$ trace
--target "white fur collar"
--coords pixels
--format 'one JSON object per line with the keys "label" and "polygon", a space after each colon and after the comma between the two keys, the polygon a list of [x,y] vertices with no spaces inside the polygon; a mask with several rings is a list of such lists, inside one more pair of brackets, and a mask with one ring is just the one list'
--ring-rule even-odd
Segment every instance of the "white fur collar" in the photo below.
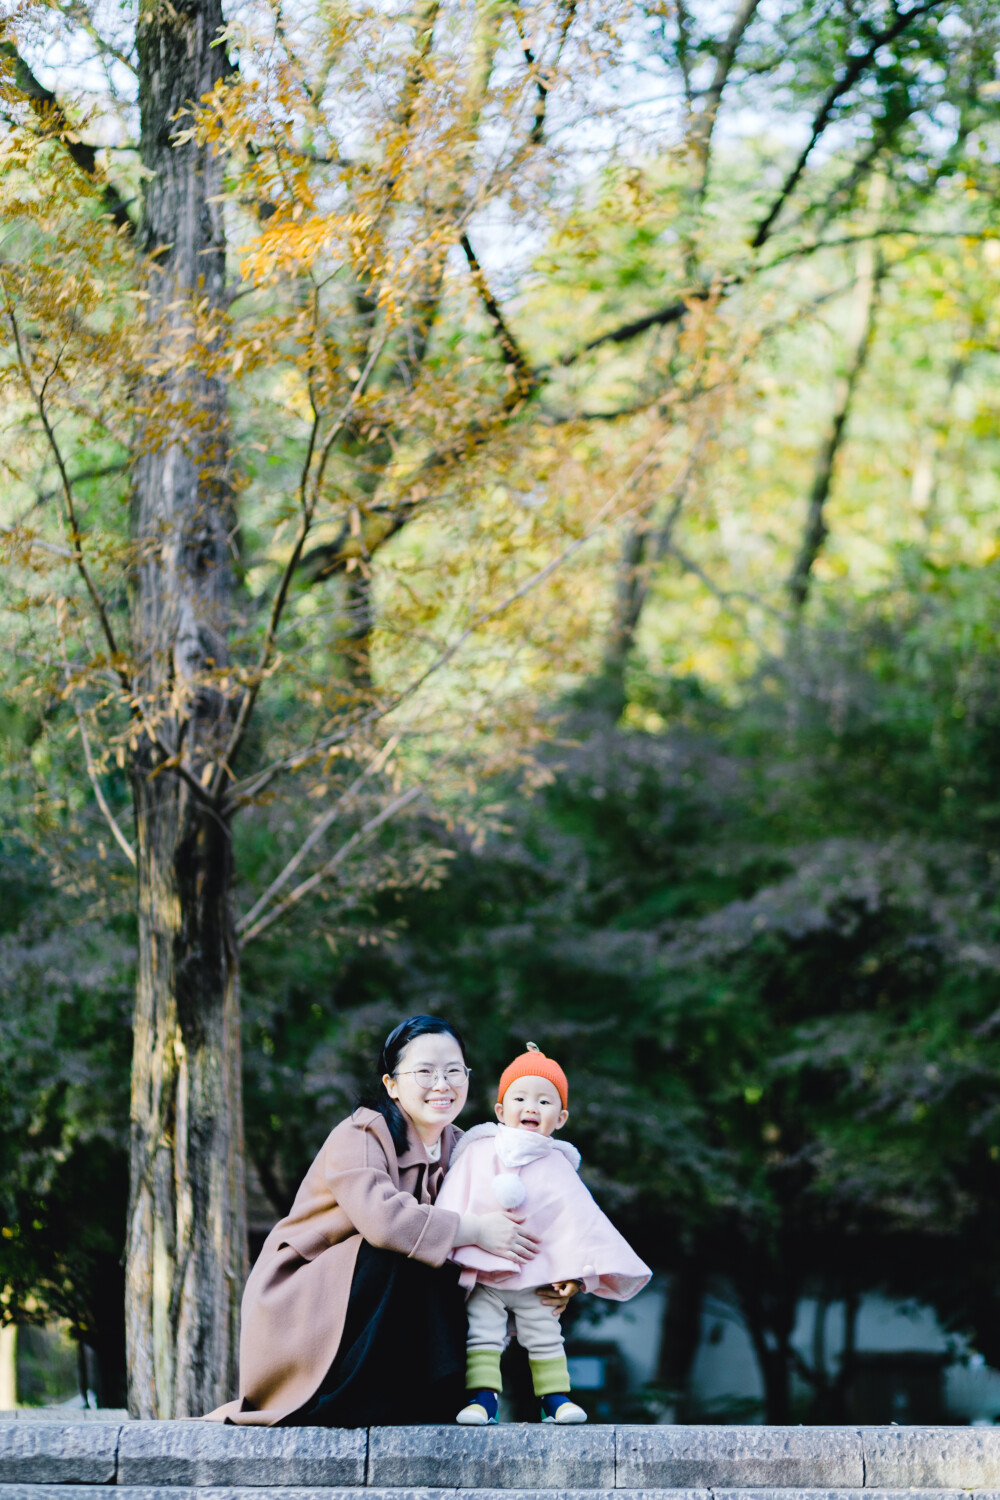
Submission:
{"label": "white fur collar", "polygon": [[569,1143],[548,1136],[489,1122],[472,1127],[464,1133],[452,1151],[449,1163],[454,1164],[468,1145],[478,1140],[495,1137],[495,1152],[503,1166],[509,1170],[514,1170],[555,1150],[565,1156],[575,1170],[579,1171],[581,1159],[578,1150]]}

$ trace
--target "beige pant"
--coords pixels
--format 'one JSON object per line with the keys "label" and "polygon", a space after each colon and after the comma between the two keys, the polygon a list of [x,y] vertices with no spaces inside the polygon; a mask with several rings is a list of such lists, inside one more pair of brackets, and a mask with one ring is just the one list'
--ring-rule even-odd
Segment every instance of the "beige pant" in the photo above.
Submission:
{"label": "beige pant", "polygon": [[467,1349],[502,1349],[505,1341],[509,1311],[513,1314],[518,1341],[533,1361],[562,1357],[564,1350],[564,1343],[559,1320],[551,1308],[544,1305],[533,1289],[508,1290],[477,1284],[470,1295],[467,1305],[468,1328]]}

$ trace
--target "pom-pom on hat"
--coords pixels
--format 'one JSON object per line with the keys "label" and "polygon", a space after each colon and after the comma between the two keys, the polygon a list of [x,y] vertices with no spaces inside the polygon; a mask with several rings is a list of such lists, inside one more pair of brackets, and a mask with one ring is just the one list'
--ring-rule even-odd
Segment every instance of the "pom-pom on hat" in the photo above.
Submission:
{"label": "pom-pom on hat", "polygon": [[512,1084],[519,1079],[526,1076],[541,1077],[549,1081],[558,1090],[564,1110],[568,1105],[568,1083],[565,1073],[558,1063],[544,1055],[533,1042],[528,1042],[526,1051],[511,1062],[502,1074],[498,1089],[498,1103],[502,1103],[504,1096]]}

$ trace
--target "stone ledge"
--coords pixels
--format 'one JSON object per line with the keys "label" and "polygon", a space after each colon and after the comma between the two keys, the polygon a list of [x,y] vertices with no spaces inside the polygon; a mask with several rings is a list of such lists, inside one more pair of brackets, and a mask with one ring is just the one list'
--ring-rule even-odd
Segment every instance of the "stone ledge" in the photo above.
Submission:
{"label": "stone ledge", "polygon": [[[301,1487],[189,1487],[129,1486],[116,1488],[116,1500],[363,1500],[433,1500],[502,1500],[510,1491],[493,1489],[463,1490],[440,1488],[401,1489]],[[90,1486],[0,1485],[0,1500],[94,1500],[94,1491]],[[521,1500],[618,1500],[615,1490],[569,1490],[540,1489],[517,1491]],[[635,1493],[635,1500],[712,1500],[711,1490],[649,1491]],[[794,1500],[800,1500],[795,1492],[783,1492]],[[850,1492],[844,1492],[842,1500],[854,1500]],[[759,1500],[760,1491],[744,1492]],[[814,1500],[828,1500],[825,1496],[816,1496]],[[802,1500],[806,1500],[806,1492],[801,1492]],[[955,1500],[962,1500],[956,1491]]]}
{"label": "stone ledge", "polygon": [[628,1490],[631,1499],[730,1500],[747,1493],[757,1500],[847,1500],[847,1496],[960,1495],[974,1490],[984,1500],[1000,1500],[1000,1428],[806,1428],[638,1426],[561,1427],[514,1423],[489,1428],[429,1427],[358,1429],[238,1427],[196,1422],[84,1421],[0,1420],[0,1500],[14,1500],[12,1487],[26,1486],[40,1500],[43,1486],[73,1486],[116,1485],[138,1500],[148,1489],[181,1500],[181,1491],[195,1491],[206,1500],[210,1489],[297,1500],[316,1494],[363,1495],[368,1500],[442,1500],[446,1495],[491,1500],[513,1491],[523,1498],[604,1500]]}
{"label": "stone ledge", "polygon": [[[301,1487],[120,1486],[116,1491],[116,1500],[501,1500],[511,1492],[503,1490],[461,1490],[440,1488],[386,1489],[352,1487]],[[741,1489],[655,1489],[630,1492],[630,1500],[969,1500],[970,1491],[955,1489],[812,1489],[758,1487]],[[95,1500],[94,1486],[41,1484],[0,1484],[0,1500]],[[519,1500],[620,1500],[621,1490],[518,1490]],[[999,1490],[974,1491],[977,1500],[1000,1500]]]}
{"label": "stone ledge", "polygon": [[439,1486],[455,1489],[511,1490],[558,1489],[614,1490],[616,1481],[615,1428],[608,1426],[562,1428],[538,1424],[509,1424],[480,1428],[458,1427],[420,1427],[374,1428],[369,1431],[368,1485],[385,1488]]}
{"label": "stone ledge", "polygon": [[1000,1489],[1000,1428],[913,1428],[891,1427],[887,1428],[860,1429],[864,1450],[866,1485],[898,1488],[913,1487],[922,1489],[948,1486],[960,1489]]}
{"label": "stone ledge", "polygon": [[181,1486],[333,1488],[365,1486],[368,1430],[309,1427],[240,1427],[215,1423],[136,1421],[119,1430],[117,1481],[120,1486]]}
{"label": "stone ledge", "polygon": [[623,1426],[616,1428],[616,1487],[620,1489],[659,1488],[804,1488],[861,1489],[865,1479],[861,1433],[849,1428],[691,1426]]}
{"label": "stone ledge", "polygon": [[102,1423],[15,1422],[4,1423],[0,1429],[0,1483],[63,1484],[107,1485],[115,1482],[118,1439],[121,1429],[118,1424]]}
{"label": "stone ledge", "polygon": [[129,1413],[126,1409],[55,1407],[0,1409],[0,1424],[15,1420],[28,1421],[41,1421],[50,1423],[65,1424],[71,1422],[112,1422],[120,1425],[131,1420]]}

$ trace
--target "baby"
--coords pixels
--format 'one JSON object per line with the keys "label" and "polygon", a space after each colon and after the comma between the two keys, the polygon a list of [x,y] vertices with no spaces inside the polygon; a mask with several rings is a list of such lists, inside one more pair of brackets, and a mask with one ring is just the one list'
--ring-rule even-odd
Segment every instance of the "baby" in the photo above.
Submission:
{"label": "baby", "polygon": [[460,1213],[495,1213],[497,1205],[524,1217],[525,1228],[541,1241],[536,1258],[518,1267],[476,1246],[456,1247],[452,1258],[463,1268],[461,1282],[472,1289],[468,1300],[467,1387],[471,1398],[456,1419],[462,1425],[483,1425],[497,1421],[501,1357],[509,1313],[513,1314],[517,1337],[528,1354],[535,1396],[541,1399],[543,1421],[566,1424],[586,1422],[586,1412],[569,1398],[570,1381],[559,1317],[537,1297],[538,1288],[552,1285],[561,1296],[582,1290],[622,1302],[638,1293],[652,1274],[607,1219],[577,1175],[581,1158],[573,1146],[553,1139],[568,1117],[568,1083],[562,1068],[530,1042],[527,1051],[508,1066],[501,1077],[495,1110],[500,1124],[482,1124],[468,1131],[457,1144],[436,1203]]}

